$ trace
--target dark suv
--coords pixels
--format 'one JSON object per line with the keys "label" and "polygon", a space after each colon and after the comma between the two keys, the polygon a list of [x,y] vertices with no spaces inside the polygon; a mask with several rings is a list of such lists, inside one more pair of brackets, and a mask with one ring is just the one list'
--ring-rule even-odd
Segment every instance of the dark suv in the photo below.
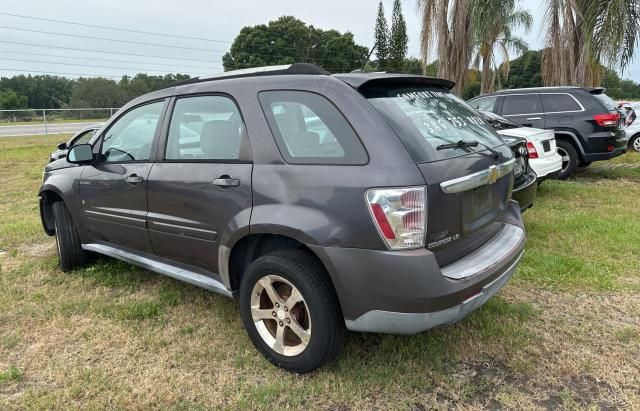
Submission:
{"label": "dark suv", "polygon": [[554,129],[558,153],[563,157],[562,169],[557,178],[564,179],[570,177],[578,166],[585,166],[594,161],[611,159],[626,152],[627,142],[624,126],[624,114],[618,110],[615,102],[606,95],[604,88],[560,87],[543,87],[537,88],[503,90],[494,94],[478,96],[467,103],[475,109],[494,112],[524,126],[542,129]]}
{"label": "dark suv", "polygon": [[194,80],[142,96],[123,107],[88,144],[72,146],[67,157],[47,165],[39,199],[45,233],[56,236],[61,269],[66,271],[86,263],[91,252],[111,256],[239,300],[241,317],[253,344],[274,364],[298,372],[308,372],[336,356],[347,330],[414,334],[438,325],[455,323],[482,305],[510,279],[522,255],[526,237],[519,207],[512,199],[514,155],[477,113],[450,92],[451,81],[420,76],[356,73],[331,75],[316,66],[297,64]]}

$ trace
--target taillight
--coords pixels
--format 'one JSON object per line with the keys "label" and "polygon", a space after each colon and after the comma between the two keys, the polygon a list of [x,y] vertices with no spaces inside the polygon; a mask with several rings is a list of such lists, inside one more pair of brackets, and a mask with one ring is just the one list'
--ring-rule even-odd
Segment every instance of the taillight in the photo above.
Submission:
{"label": "taillight", "polygon": [[375,224],[380,234],[391,249],[402,249],[424,247],[426,228],[426,187],[408,187],[401,188],[369,189],[366,194],[366,200]]}
{"label": "taillight", "polygon": [[609,113],[605,114],[598,114],[594,115],[594,119],[597,123],[599,125],[602,127],[609,127],[617,125],[617,124],[620,119],[620,114],[618,113],[613,114]]}
{"label": "taillight", "polygon": [[539,157],[538,153],[533,143],[531,142],[527,142],[527,149],[529,157],[529,159],[538,159]]}

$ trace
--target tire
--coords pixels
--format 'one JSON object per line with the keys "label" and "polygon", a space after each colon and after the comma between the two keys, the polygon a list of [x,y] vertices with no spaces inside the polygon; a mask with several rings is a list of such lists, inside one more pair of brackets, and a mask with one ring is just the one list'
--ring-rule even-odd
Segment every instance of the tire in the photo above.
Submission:
{"label": "tire", "polygon": [[628,143],[628,147],[631,149],[632,149],[637,152],[640,152],[640,133],[636,134],[637,135],[632,136]]}
{"label": "tire", "polygon": [[60,269],[64,272],[66,272],[84,265],[88,260],[88,253],[82,249],[80,239],[75,225],[72,219],[70,212],[61,200],[52,204],[52,209],[54,220],[55,233]]}
{"label": "tire", "polygon": [[579,159],[578,154],[576,150],[571,143],[564,140],[557,140],[556,146],[559,154],[563,157],[562,168],[556,179],[564,180],[572,176],[577,168],[579,163]]}
{"label": "tire", "polygon": [[[333,288],[323,267],[313,256],[301,250],[290,249],[272,252],[257,259],[248,267],[240,282],[240,311],[242,320],[251,340],[257,349],[271,362],[277,366],[293,372],[303,374],[311,371],[334,359],[342,347],[346,331],[338,300]],[[290,302],[292,294],[299,303]],[[279,340],[283,343],[278,344],[278,335],[284,336]],[[276,303],[271,296],[275,291]],[[265,284],[272,287],[267,290]],[[305,335],[304,340],[299,335]]]}

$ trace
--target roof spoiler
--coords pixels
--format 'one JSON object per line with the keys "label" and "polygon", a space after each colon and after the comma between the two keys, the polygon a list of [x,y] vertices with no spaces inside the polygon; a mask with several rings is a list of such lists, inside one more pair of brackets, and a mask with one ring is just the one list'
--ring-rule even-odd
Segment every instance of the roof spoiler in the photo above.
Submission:
{"label": "roof spoiler", "polygon": [[451,90],[455,85],[453,81],[444,79],[426,76],[405,74],[377,73],[369,73],[365,74],[355,73],[343,75],[339,74],[332,75],[356,89],[363,90],[371,87],[390,86],[397,86],[420,85],[434,86],[441,87]]}

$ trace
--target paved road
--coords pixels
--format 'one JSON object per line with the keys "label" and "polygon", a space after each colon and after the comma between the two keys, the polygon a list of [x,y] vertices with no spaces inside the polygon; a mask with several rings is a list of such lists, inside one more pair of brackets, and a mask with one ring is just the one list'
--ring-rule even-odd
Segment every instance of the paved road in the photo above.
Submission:
{"label": "paved road", "polygon": [[14,125],[0,125],[0,137],[19,136],[54,134],[65,133],[74,133],[87,126],[97,122],[76,122],[74,123],[54,123],[48,124],[46,130],[44,124]]}

